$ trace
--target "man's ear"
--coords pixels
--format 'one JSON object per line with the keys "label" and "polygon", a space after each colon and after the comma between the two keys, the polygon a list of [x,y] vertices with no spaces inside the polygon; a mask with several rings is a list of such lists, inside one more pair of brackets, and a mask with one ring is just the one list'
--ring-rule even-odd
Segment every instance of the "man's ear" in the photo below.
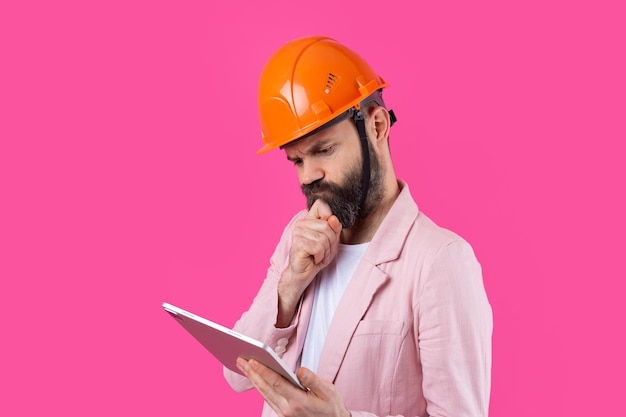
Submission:
{"label": "man's ear", "polygon": [[370,134],[372,138],[376,138],[376,145],[379,146],[387,143],[388,141],[390,126],[390,116],[388,112],[384,107],[380,106],[376,106],[370,110],[369,114],[371,123],[370,124],[372,130]]}

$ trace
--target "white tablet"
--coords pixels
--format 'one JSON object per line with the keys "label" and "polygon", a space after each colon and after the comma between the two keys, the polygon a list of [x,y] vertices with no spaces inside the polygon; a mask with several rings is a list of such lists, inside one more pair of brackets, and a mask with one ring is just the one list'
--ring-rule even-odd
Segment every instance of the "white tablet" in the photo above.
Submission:
{"label": "white tablet", "polygon": [[294,385],[305,390],[298,380],[296,376],[278,356],[273,350],[263,343],[229,329],[167,303],[163,303],[162,307],[195,338],[221,362],[224,366],[233,371],[242,374],[236,365],[236,358],[241,357],[247,359],[255,359],[284,377]]}

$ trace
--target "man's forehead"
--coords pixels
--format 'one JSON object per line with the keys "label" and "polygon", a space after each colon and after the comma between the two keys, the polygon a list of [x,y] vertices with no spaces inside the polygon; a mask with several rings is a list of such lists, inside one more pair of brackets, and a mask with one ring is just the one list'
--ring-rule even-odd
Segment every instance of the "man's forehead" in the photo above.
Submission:
{"label": "man's forehead", "polygon": [[321,135],[324,132],[319,132],[318,134],[303,139],[295,142],[284,147],[284,149],[287,155],[298,153],[304,153],[302,154],[310,153],[312,150],[317,149],[322,146],[331,139],[328,134]]}
{"label": "man's forehead", "polygon": [[345,128],[347,124],[351,124],[351,120],[344,120],[334,125],[330,126],[313,134],[297,140],[283,146],[283,150],[289,155],[293,153],[306,153],[323,146],[329,142],[337,139]]}

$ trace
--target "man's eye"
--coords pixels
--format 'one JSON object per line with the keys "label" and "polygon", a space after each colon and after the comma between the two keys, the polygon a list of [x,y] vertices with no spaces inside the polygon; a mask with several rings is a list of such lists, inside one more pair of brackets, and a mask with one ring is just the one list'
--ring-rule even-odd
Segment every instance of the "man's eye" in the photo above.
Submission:
{"label": "man's eye", "polygon": [[303,159],[294,159],[293,162],[295,166],[301,166],[303,161],[301,160]]}
{"label": "man's eye", "polygon": [[323,154],[327,154],[331,152],[332,151],[332,147],[328,146],[330,147],[323,148],[318,151],[318,153]]}

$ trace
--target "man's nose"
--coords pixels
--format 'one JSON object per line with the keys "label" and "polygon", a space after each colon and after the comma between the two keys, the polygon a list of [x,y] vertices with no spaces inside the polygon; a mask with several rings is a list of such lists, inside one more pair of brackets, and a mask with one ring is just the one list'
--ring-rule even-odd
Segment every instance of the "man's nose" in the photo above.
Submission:
{"label": "man's nose", "polygon": [[324,171],[321,164],[315,162],[309,161],[304,161],[301,169],[300,176],[300,180],[302,185],[308,185],[320,179],[324,178]]}

